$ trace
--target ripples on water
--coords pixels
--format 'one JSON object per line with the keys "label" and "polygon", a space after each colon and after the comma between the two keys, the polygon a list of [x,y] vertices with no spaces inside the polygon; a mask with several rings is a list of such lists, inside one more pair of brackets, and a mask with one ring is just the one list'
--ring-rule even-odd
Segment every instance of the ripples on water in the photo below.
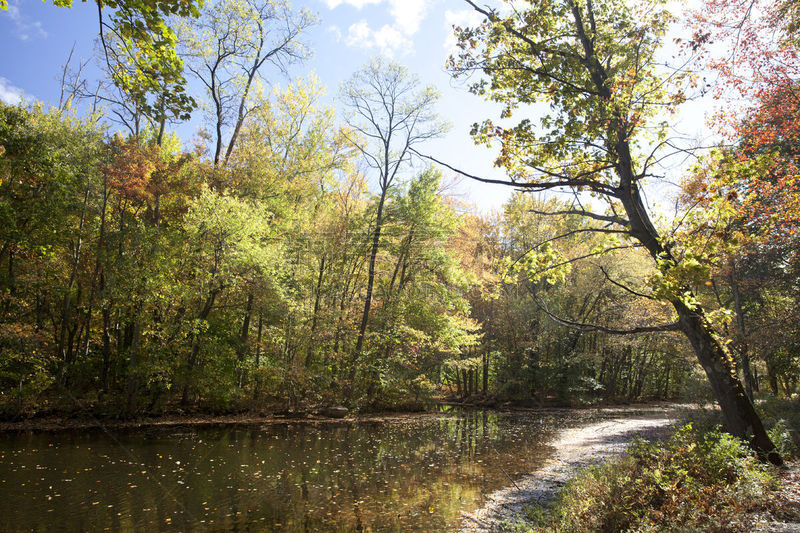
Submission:
{"label": "ripples on water", "polygon": [[256,428],[141,430],[134,432],[106,432],[8,435],[0,438],[0,530],[82,531],[115,530],[157,531],[182,530],[308,531],[449,531],[459,522],[461,512],[476,509],[485,495],[538,466],[551,451],[546,442],[565,421],[546,415],[475,411],[374,423],[274,424]]}

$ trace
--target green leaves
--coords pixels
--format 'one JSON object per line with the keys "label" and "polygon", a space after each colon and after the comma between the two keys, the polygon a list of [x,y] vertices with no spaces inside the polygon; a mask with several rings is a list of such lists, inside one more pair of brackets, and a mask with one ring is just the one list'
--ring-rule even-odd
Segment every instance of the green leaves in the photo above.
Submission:
{"label": "green leaves", "polygon": [[208,282],[209,286],[222,285],[228,287],[234,286],[239,282],[238,275],[255,269],[261,275],[270,276],[274,275],[279,264],[280,245],[274,240],[271,229],[270,214],[262,205],[229,195],[217,193],[206,188],[190,206],[184,222],[189,239],[198,246],[202,260],[197,265],[199,280],[211,276]]}
{"label": "green leaves", "polygon": [[660,111],[660,107],[673,105],[656,70],[654,58],[670,16],[661,3],[651,5],[625,3],[613,0],[590,3],[565,0],[533,3],[522,9],[508,9],[504,4],[493,11],[482,11],[486,21],[477,28],[457,29],[461,52],[450,61],[450,71],[461,77],[479,70],[485,76],[472,85],[472,91],[504,105],[500,118],[511,118],[521,109],[538,117],[536,123],[527,116],[511,127],[495,127],[488,121],[473,130],[475,141],[481,143],[498,142],[502,150],[496,164],[505,168],[520,182],[538,181],[547,182],[587,174],[600,183],[604,180],[598,169],[614,162],[618,132],[633,140],[639,134],[643,121]]}
{"label": "green leaves", "polygon": [[112,79],[122,92],[131,98],[134,105],[157,123],[172,117],[183,120],[188,119],[191,111],[196,107],[196,103],[187,93],[186,80],[183,73],[183,62],[178,56],[175,48],[177,39],[172,29],[167,25],[165,17],[169,15],[195,17],[199,15],[199,4],[192,0],[175,2],[140,1],[115,3],[108,6],[116,9],[108,24],[108,32],[103,40]]}
{"label": "green leaves", "polygon": [[604,465],[584,470],[564,488],[552,511],[534,531],[630,531],[679,529],[684,530],[710,530],[722,528],[752,529],[757,515],[746,512],[762,509],[775,497],[774,473],[766,469],[747,448],[746,443],[718,430],[702,433],[689,424],[682,427],[666,442],[638,441],[625,457]]}
{"label": "green leaves", "polygon": [[[128,98],[127,104],[157,124],[170,119],[187,120],[196,105],[194,99],[188,95],[183,69],[183,64],[176,51],[176,35],[168,23],[168,17],[198,17],[204,0],[96,0],[100,14],[100,35],[106,64],[111,81]],[[53,0],[55,6],[72,8],[73,0]]]}
{"label": "green leaves", "polygon": [[220,0],[210,5],[197,20],[187,20],[180,24],[180,55],[186,59],[189,70],[205,89],[210,122],[210,131],[214,131],[214,166],[227,165],[235,147],[240,130],[244,127],[250,115],[258,111],[259,99],[254,97],[260,85],[268,85],[267,68],[271,66],[284,74],[290,64],[306,59],[311,53],[303,39],[305,31],[317,22],[316,17],[305,9],[294,10],[288,0]]}

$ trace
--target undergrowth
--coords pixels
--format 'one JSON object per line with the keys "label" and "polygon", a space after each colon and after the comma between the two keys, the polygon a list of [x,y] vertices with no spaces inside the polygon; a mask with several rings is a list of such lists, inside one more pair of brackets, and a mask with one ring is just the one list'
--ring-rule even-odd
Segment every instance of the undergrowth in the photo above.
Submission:
{"label": "undergrowth", "polygon": [[[527,509],[526,519],[506,526],[507,530],[517,532],[652,532],[717,531],[722,532],[751,531],[758,516],[770,510],[771,499],[779,487],[774,469],[758,460],[745,443],[718,429],[700,431],[691,423],[682,427],[666,442],[653,443],[641,440],[634,443],[625,455],[613,461],[584,470],[565,486],[554,503],[546,507],[532,503]],[[776,432],[786,436],[785,428]]]}

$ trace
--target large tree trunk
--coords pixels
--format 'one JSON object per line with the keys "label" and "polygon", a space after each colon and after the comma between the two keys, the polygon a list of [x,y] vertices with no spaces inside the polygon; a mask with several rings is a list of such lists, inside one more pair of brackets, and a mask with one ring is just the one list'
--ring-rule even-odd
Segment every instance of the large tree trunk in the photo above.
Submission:
{"label": "large tree trunk", "polygon": [[[697,305],[690,309],[685,302],[694,300],[694,295],[689,287],[680,287],[671,302],[678,314],[680,327],[691,343],[699,362],[705,370],[723,414],[728,431],[734,436],[747,440],[757,452],[776,465],[782,464],[782,460],[770,438],[736,374],[735,363],[723,344],[717,339],[702,307]],[[617,117],[612,122],[609,139],[614,144],[608,148],[617,156],[615,171],[619,179],[617,194],[628,219],[628,229],[631,236],[640,242],[655,261],[670,261],[677,264],[668,246],[664,245],[646,210],[639,190],[637,174],[633,170],[628,124],[624,119]],[[592,76],[602,95],[610,99],[611,95],[605,85],[607,77],[584,33],[582,37],[587,44],[594,66]]]}
{"label": "large tree trunk", "polygon": [[705,371],[721,409],[727,430],[733,435],[748,440],[752,447],[774,464],[781,465],[782,460],[770,438],[735,372],[735,365],[731,356],[715,336],[701,308],[690,309],[682,302],[672,302],[679,316],[680,327],[691,343],[700,363]]}
{"label": "large tree trunk", "polygon": [[[694,300],[694,294],[687,286],[675,291],[684,297],[675,297],[671,302],[678,315],[680,328],[688,338],[702,367],[705,371],[723,415],[727,431],[737,437],[747,440],[754,450],[774,464],[781,465],[782,459],[768,436],[762,422],[736,373],[735,363],[729,352],[715,335],[702,307],[698,304],[691,308],[684,302]],[[621,179],[621,199],[628,217],[631,235],[641,242],[655,260],[674,260],[670,251],[662,245],[658,234],[645,210],[632,171],[630,153],[627,142],[617,144],[617,150],[620,155],[620,163],[617,169]]]}

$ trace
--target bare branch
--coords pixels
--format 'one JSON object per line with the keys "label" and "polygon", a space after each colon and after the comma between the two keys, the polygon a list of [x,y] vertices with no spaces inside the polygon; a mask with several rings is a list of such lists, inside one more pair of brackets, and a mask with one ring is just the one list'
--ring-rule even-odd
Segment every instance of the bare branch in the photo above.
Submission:
{"label": "bare branch", "polygon": [[[551,173],[550,175],[559,179],[554,181],[540,182],[522,182],[511,180],[500,180],[480,177],[461,170],[438,159],[432,156],[421,153],[411,148],[411,151],[421,158],[429,160],[463,176],[484,183],[501,185],[515,187],[531,191],[541,191],[564,187],[584,187],[595,192],[613,197],[617,197],[618,195],[615,189],[611,187],[590,179],[583,179],[584,176],[588,176],[596,173],[596,171],[592,171],[579,174],[578,177],[561,176]],[[536,169],[545,173],[542,169]]]}
{"label": "bare branch", "polygon": [[629,221],[620,217],[613,215],[602,215],[581,209],[573,209],[549,212],[542,211],[531,209],[530,212],[535,214],[547,216],[572,215],[577,215],[582,216],[600,221],[616,224],[627,227],[629,225]]}
{"label": "bare branch", "polygon": [[653,296],[638,292],[623,284],[611,278],[607,272],[604,267],[600,266],[600,269],[604,275],[606,279],[614,285],[621,288],[627,292],[636,296],[652,300],[656,299]]}
{"label": "bare branch", "polygon": [[599,332],[617,335],[631,335],[647,333],[664,332],[680,331],[679,323],[675,322],[673,323],[654,326],[642,326],[625,329],[619,329],[593,324],[578,322],[561,318],[549,311],[544,303],[534,296],[534,300],[539,308],[553,321],[563,326],[583,332]]}

